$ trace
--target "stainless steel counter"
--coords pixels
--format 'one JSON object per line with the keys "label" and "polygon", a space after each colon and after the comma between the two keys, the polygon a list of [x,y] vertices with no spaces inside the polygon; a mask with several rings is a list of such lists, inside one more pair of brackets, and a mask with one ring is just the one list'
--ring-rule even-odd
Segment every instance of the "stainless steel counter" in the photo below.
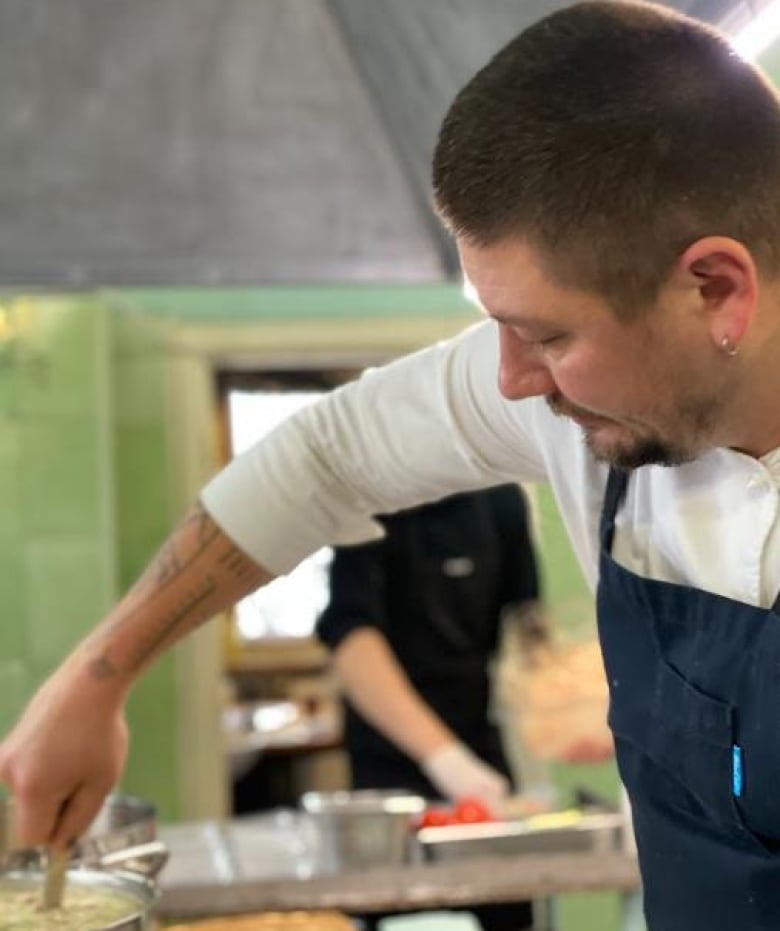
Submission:
{"label": "stainless steel counter", "polygon": [[587,850],[493,855],[334,874],[318,858],[316,830],[306,816],[289,810],[222,823],[208,822],[162,826],[158,834],[171,850],[171,859],[160,876],[160,917],[191,918],[253,911],[332,908],[350,912],[421,909],[540,898],[568,892],[614,890],[629,893],[640,886],[636,859],[614,848]]}

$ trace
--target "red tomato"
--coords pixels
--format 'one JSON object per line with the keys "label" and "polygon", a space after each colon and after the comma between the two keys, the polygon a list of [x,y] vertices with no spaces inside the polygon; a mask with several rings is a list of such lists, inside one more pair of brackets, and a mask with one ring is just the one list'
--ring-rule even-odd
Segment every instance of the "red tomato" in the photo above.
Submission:
{"label": "red tomato", "polygon": [[429,808],[423,813],[420,824],[420,828],[435,827],[439,827],[449,825],[456,823],[453,815],[448,811],[442,808]]}
{"label": "red tomato", "polygon": [[478,799],[470,798],[463,798],[457,804],[455,810],[455,818],[458,823],[466,824],[471,823],[481,823],[494,820],[491,812],[487,806]]}

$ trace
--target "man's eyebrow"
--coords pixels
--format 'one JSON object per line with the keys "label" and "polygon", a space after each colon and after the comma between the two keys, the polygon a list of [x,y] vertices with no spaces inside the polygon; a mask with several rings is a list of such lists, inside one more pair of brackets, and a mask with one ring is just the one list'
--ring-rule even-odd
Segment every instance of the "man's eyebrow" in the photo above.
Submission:
{"label": "man's eyebrow", "polygon": [[482,312],[487,316],[499,323],[510,326],[516,326],[533,328],[534,327],[548,326],[551,324],[541,317],[530,315],[521,315],[509,313],[498,310],[492,310],[482,307]]}

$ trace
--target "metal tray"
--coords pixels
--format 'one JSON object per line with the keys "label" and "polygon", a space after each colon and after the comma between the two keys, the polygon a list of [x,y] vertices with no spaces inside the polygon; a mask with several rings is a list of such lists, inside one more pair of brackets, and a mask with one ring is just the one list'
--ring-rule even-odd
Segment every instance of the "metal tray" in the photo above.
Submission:
{"label": "metal tray", "polygon": [[620,849],[624,826],[623,816],[616,812],[566,812],[492,823],[422,828],[416,835],[422,860],[439,861],[525,854],[570,853],[589,851],[606,852]]}

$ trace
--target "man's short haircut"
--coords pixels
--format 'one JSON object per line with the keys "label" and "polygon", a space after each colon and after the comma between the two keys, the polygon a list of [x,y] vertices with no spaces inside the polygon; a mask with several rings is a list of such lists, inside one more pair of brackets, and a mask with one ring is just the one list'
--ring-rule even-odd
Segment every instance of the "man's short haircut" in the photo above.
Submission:
{"label": "man's short haircut", "polygon": [[780,109],[776,93],[758,69],[739,58],[718,31],[654,3],[593,1],[576,4],[541,20],[514,38],[459,92],[442,124],[433,161],[433,180],[437,209],[454,234],[479,247],[517,236],[539,252],[546,271],[557,283],[595,292],[608,299],[618,314],[630,316],[652,303],[676,258],[692,243],[707,234],[731,237],[748,247],[763,272],[776,274],[780,265]]}

